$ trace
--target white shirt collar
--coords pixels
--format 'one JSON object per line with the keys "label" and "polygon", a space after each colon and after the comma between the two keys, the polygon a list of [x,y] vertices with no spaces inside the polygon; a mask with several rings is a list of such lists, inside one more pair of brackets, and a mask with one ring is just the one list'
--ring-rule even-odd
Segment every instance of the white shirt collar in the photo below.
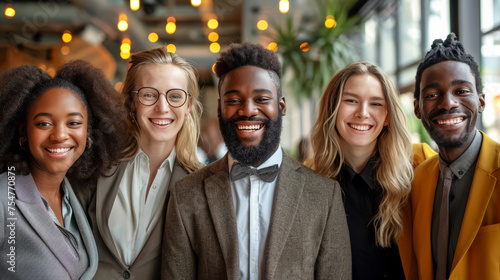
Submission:
{"label": "white shirt collar", "polygon": [[[173,172],[173,167],[175,162],[176,156],[176,151],[174,146],[169,156],[163,161],[159,168],[164,168],[167,162],[169,163],[168,167],[169,165],[170,172]],[[145,160],[148,164],[149,165],[149,158],[139,147],[139,150],[132,160],[135,163],[137,163],[142,160]]]}

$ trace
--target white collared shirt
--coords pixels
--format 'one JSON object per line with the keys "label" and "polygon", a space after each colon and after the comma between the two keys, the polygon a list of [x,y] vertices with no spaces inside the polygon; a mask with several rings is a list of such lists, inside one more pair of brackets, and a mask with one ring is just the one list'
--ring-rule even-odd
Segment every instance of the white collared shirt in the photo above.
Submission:
{"label": "white collared shirt", "polygon": [[[260,275],[262,271],[264,247],[265,246],[270,222],[274,196],[278,177],[272,182],[267,182],[261,181],[255,174],[247,177],[231,182],[232,193],[236,216],[238,232],[240,279],[245,279],[256,280],[261,279]],[[283,156],[281,146],[279,146],[276,152],[266,161],[256,169],[259,169],[276,164],[281,165]],[[230,173],[234,160],[229,154],[228,167]]]}
{"label": "white collared shirt", "polygon": [[147,187],[150,175],[149,170],[149,158],[141,149],[134,158],[129,161],[122,178],[120,184],[108,221],[109,227],[114,243],[123,262],[128,266],[132,265],[148,239],[152,231],[158,222],[163,210],[163,206],[166,198],[167,190],[176,156],[175,147],[168,157],[160,166],[147,195]]}

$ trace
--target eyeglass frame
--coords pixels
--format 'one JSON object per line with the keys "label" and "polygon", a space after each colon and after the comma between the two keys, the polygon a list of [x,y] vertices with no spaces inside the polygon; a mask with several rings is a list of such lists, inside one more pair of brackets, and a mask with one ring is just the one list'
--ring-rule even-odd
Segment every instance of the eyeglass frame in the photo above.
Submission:
{"label": "eyeglass frame", "polygon": [[[169,105],[170,106],[174,108],[179,108],[183,106],[187,102],[188,98],[192,96],[191,94],[184,90],[180,88],[174,88],[170,89],[165,92],[161,92],[157,89],[153,87],[149,87],[145,86],[147,87],[142,87],[137,90],[133,91],[131,91],[131,93],[136,94],[140,103],[145,106],[151,106],[155,105],[158,101],[161,95],[165,95],[166,100]],[[141,89],[143,89],[146,88],[152,89],[158,92],[158,97],[156,101],[152,104],[150,105],[144,104],[138,94]],[[185,93],[186,95],[186,97],[184,101],[181,105],[177,106],[174,106],[169,103],[167,96],[168,92],[172,91],[173,90],[179,90]]]}

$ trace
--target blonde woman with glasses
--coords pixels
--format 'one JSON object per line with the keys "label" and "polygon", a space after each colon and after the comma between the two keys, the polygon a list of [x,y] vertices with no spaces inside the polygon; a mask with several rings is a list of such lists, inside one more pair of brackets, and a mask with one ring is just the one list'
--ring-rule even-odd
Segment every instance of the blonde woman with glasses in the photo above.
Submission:
{"label": "blonde woman with glasses", "polygon": [[128,143],[122,161],[106,175],[99,178],[95,193],[89,200],[88,213],[99,252],[99,264],[95,279],[160,279],[161,243],[164,227],[164,217],[170,189],[177,180],[196,170],[202,166],[196,155],[196,147],[199,135],[199,119],[202,111],[198,96],[198,85],[194,68],[178,55],[167,52],[165,46],[132,54],[121,95],[122,102],[129,112],[127,122],[129,130],[126,136]]}

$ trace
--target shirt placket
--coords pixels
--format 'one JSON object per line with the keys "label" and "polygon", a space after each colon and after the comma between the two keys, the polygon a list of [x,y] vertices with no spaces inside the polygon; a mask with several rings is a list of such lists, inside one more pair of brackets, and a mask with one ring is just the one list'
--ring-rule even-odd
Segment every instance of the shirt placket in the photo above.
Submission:
{"label": "shirt placket", "polygon": [[259,193],[260,185],[258,180],[256,176],[250,176],[250,257],[250,279],[258,280],[259,272],[259,234],[260,230],[259,215]]}

